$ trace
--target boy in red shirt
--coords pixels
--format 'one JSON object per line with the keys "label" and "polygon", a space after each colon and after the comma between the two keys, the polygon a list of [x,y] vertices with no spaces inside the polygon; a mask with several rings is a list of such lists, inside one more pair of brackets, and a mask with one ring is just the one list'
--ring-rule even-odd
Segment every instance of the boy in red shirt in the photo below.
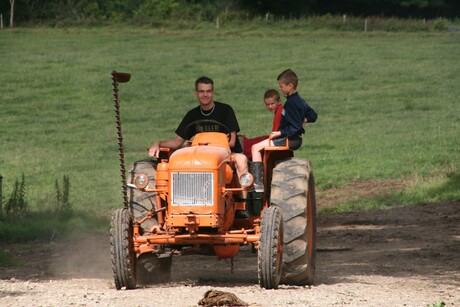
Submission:
{"label": "boy in red shirt", "polygon": [[[283,107],[280,96],[277,90],[273,89],[270,89],[265,92],[264,97],[264,101],[266,109],[273,113],[274,113],[273,125],[271,131],[277,131],[281,121]],[[250,138],[243,138],[243,152],[250,160],[252,157],[251,149],[253,145],[262,141],[268,139],[269,135],[258,136],[260,137]]]}

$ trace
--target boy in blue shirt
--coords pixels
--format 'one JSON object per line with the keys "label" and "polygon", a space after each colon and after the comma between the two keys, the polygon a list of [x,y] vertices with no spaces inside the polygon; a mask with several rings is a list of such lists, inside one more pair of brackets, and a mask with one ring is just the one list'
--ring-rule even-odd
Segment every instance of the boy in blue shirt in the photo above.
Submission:
{"label": "boy in blue shirt", "polygon": [[302,141],[302,135],[305,131],[303,127],[304,123],[312,123],[316,121],[317,117],[317,113],[307,104],[305,100],[301,98],[297,91],[298,77],[291,69],[287,69],[280,74],[277,79],[279,84],[280,91],[285,95],[287,99],[285,103],[279,128],[271,133],[270,138],[253,145],[251,151],[253,161],[250,166],[255,181],[254,188],[256,192],[263,192],[263,169],[262,156],[260,151],[266,147],[271,146],[286,146],[286,139],[289,139],[289,148],[293,150],[300,148]]}

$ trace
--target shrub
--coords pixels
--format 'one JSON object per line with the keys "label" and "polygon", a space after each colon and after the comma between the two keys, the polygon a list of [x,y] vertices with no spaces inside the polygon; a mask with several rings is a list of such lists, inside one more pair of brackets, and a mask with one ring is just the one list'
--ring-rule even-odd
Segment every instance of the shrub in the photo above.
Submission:
{"label": "shrub", "polygon": [[26,215],[28,210],[28,206],[25,197],[26,194],[25,189],[25,177],[23,173],[21,179],[20,183],[16,178],[14,185],[12,193],[5,206],[5,215],[13,217],[20,218]]}
{"label": "shrub", "polygon": [[438,18],[433,21],[433,26],[435,30],[443,30],[447,29],[448,25],[448,20],[444,18]]}
{"label": "shrub", "polygon": [[56,197],[55,212],[58,213],[63,213],[65,214],[70,213],[71,209],[71,204],[69,200],[70,192],[70,183],[69,176],[64,175],[63,178],[62,186],[60,186],[58,181],[56,178],[55,183]]}

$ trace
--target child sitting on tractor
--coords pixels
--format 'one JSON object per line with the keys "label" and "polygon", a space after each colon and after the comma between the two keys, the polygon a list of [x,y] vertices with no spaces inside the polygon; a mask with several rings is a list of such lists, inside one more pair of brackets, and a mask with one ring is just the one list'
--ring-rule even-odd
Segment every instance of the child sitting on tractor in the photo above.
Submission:
{"label": "child sitting on tractor", "polygon": [[289,149],[294,150],[300,148],[302,141],[302,135],[305,131],[303,127],[304,123],[312,123],[316,121],[317,117],[317,113],[307,104],[305,100],[301,98],[297,91],[298,77],[291,69],[287,69],[280,74],[277,79],[279,84],[280,91],[285,95],[287,99],[285,103],[280,124],[277,130],[272,132],[269,138],[253,145],[251,151],[252,155],[251,172],[254,177],[254,188],[256,192],[264,192],[263,181],[263,167],[261,150],[269,146],[285,146],[288,138]]}
{"label": "child sitting on tractor", "polygon": [[[273,89],[268,89],[264,94],[264,102],[266,109],[273,113],[274,115],[272,129],[271,131],[277,131],[280,124],[282,115],[283,105],[281,101],[280,95],[277,90]],[[252,159],[252,155],[251,150],[253,145],[262,141],[269,138],[269,135],[265,135],[252,138],[245,138],[243,135],[243,153],[249,158],[247,159]]]}

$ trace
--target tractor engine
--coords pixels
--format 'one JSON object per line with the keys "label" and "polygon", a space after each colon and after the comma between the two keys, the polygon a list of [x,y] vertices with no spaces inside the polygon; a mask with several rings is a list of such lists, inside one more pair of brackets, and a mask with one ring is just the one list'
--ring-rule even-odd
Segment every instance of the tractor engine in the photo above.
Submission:
{"label": "tractor engine", "polygon": [[[234,172],[231,166],[231,154],[225,134],[217,133],[204,133],[197,136],[191,146],[178,150],[171,155],[167,165],[159,165],[157,173],[160,178],[165,167],[169,173],[169,182],[168,213],[166,219],[167,227],[184,227],[191,233],[196,232],[199,227],[222,228],[224,224],[226,198],[224,194],[224,188],[232,182]],[[200,142],[201,138],[206,138],[206,142]],[[219,143],[225,146],[214,146]]]}

